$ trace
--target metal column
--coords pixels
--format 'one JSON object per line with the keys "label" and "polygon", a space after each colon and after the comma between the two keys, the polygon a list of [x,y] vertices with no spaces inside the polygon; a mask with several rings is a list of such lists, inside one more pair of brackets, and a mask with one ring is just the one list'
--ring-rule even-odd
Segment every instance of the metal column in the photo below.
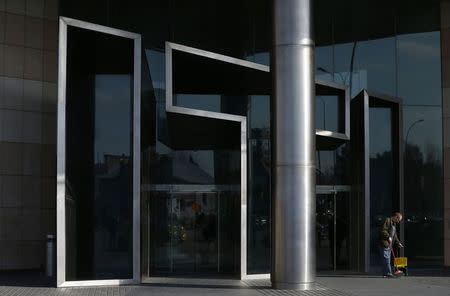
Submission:
{"label": "metal column", "polygon": [[315,280],[316,259],[315,248],[315,116],[314,59],[314,50],[312,10],[312,0],[274,0],[274,39],[272,72],[274,89],[272,106],[273,114],[272,122],[273,126],[273,168],[274,184],[273,194],[272,271],[271,278],[273,287],[279,289],[309,289]]}

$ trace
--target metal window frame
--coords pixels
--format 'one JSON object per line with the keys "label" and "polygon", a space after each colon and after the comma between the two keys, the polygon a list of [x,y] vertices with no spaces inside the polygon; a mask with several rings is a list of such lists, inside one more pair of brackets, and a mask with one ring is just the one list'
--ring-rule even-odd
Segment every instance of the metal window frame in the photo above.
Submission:
{"label": "metal window frame", "polygon": [[[56,283],[57,287],[92,286],[135,284],[140,282],[140,152],[141,86],[141,35],[134,33],[82,21],[65,17],[59,17],[59,58],[58,75],[57,140],[57,217],[57,266]],[[133,271],[132,278],[128,279],[95,280],[77,281],[66,281],[66,213],[65,209],[66,185],[66,100],[67,50],[67,27],[70,26],[134,40],[133,103],[133,179],[132,183],[133,189],[133,235],[132,257]]]}
{"label": "metal window frame", "polygon": [[[362,151],[354,151],[353,158],[360,160],[355,162],[356,167],[355,178],[361,173],[360,179],[355,179],[356,181],[352,188],[358,189],[354,193],[360,203],[360,209],[362,209],[360,220],[363,226],[359,233],[364,235],[362,250],[360,250],[358,267],[365,272],[369,272],[373,271],[370,264],[370,210],[371,212],[370,202],[371,198],[370,193],[370,125],[369,119],[370,101],[374,100],[385,103],[392,111],[393,118],[392,123],[393,134],[391,138],[397,142],[392,146],[396,150],[396,155],[393,159],[394,163],[398,166],[396,178],[398,182],[397,185],[398,197],[399,211],[404,213],[404,193],[403,182],[404,176],[402,138],[403,140],[403,126],[402,99],[364,89],[352,100],[352,112],[363,112],[352,117],[352,125],[362,125],[362,137],[358,138],[356,134],[352,136],[355,141],[362,141],[358,144],[363,144]],[[404,226],[400,228],[400,236],[404,238]],[[358,132],[352,129],[352,134]]]}
{"label": "metal window frame", "polygon": [[[208,111],[184,107],[177,106],[173,104],[173,64],[172,53],[174,50],[203,57],[257,70],[269,73],[271,68],[268,66],[212,52],[171,42],[165,42],[166,97],[166,112],[216,119],[240,123],[241,127],[241,212],[240,216],[241,222],[240,251],[240,279],[244,280],[251,279],[265,279],[270,278],[270,274],[247,274],[247,255],[248,251],[247,232],[247,189],[248,185],[247,174],[247,117],[218,112]],[[316,129],[316,136],[331,138],[340,141],[348,141],[350,138],[350,104],[349,87],[332,82],[316,80],[316,85],[332,88],[344,92],[344,116],[345,132],[341,133],[330,131]]]}
{"label": "metal window frame", "polygon": [[216,112],[208,111],[176,106],[173,103],[173,69],[172,52],[175,50],[228,63],[259,70],[269,72],[269,67],[262,65],[198,49],[170,42],[165,42],[165,52],[166,56],[165,60],[166,80],[166,112],[176,113],[180,114],[221,120],[239,123],[241,127],[240,138],[241,147],[240,151],[241,155],[241,161],[240,212],[240,273],[240,279],[247,279],[247,120],[246,116],[241,116]]}
{"label": "metal window frame", "polygon": [[[321,80],[316,80],[315,81],[316,89],[318,85],[319,86],[330,88],[343,93],[344,107],[344,133],[340,132],[316,129],[316,136],[331,138],[341,141],[346,141],[350,140],[350,94],[349,87],[345,85],[338,84],[334,82]],[[318,94],[316,90],[316,97]]]}

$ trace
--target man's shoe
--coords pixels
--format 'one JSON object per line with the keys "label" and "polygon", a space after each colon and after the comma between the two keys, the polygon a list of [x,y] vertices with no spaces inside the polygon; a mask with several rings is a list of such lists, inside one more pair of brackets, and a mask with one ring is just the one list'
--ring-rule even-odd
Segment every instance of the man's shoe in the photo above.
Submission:
{"label": "man's shoe", "polygon": [[389,273],[389,274],[384,275],[383,278],[394,278],[395,276],[394,275]]}

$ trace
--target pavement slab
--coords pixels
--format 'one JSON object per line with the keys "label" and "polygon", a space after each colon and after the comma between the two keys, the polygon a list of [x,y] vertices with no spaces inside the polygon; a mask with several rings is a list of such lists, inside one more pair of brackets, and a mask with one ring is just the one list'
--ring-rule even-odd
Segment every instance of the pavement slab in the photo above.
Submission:
{"label": "pavement slab", "polygon": [[3,284],[0,277],[0,296],[134,296],[151,296],[155,295],[162,296],[226,296],[230,295],[243,296],[358,296],[379,296],[383,295],[410,296],[450,296],[450,277],[406,277],[395,279],[385,279],[380,277],[366,276],[346,276],[319,276],[313,289],[307,291],[285,290],[277,290],[271,289],[270,280],[266,279],[241,281],[237,280],[213,279],[169,278],[154,278],[146,280],[144,284],[139,285],[96,287],[62,288],[45,287],[37,281],[33,284],[20,285],[20,281],[9,281]]}

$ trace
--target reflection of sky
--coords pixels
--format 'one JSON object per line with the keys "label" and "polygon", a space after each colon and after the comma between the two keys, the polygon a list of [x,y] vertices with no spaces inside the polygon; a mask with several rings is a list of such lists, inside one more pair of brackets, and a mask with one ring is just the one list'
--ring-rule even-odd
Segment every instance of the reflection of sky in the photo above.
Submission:
{"label": "reflection of sky", "polygon": [[428,105],[441,106],[441,77],[440,44],[440,32],[428,32],[430,33],[411,34],[398,36],[398,67],[399,71],[398,76],[398,91],[399,95],[407,105]]}
{"label": "reflection of sky", "polygon": [[[399,35],[394,37],[363,41],[358,41],[356,45],[352,78],[352,96],[356,95],[363,88],[400,98],[403,102],[403,137],[406,137],[407,130],[412,123],[421,118],[425,121],[413,127],[408,138],[408,143],[419,146],[423,153],[434,152],[440,160],[441,156],[439,152],[442,147],[442,121],[441,64],[440,32],[431,32]],[[330,46],[316,47],[316,78],[332,80],[333,76],[329,73],[333,73],[335,82],[349,84],[351,59],[354,42]],[[317,70],[321,68],[325,70]]]}
{"label": "reflection of sky", "polygon": [[149,49],[145,49],[145,55],[147,64],[149,68],[150,73],[153,86],[154,89],[160,88],[161,89],[165,89],[165,53],[163,52],[153,50]]}
{"label": "reflection of sky", "polygon": [[441,151],[442,147],[442,109],[438,107],[408,106],[404,106],[404,111],[403,115],[404,119],[403,136],[405,138],[408,130],[415,121],[422,119],[425,121],[416,124],[411,128],[407,140],[407,144],[419,146],[420,150],[426,155],[430,153],[433,153],[437,160],[442,160],[442,155]]}
{"label": "reflection of sky", "polygon": [[341,132],[338,127],[339,127],[338,118],[338,104],[339,96],[317,96],[315,101],[316,107],[316,116],[315,120],[316,124],[316,128],[330,131]]}
{"label": "reflection of sky", "polygon": [[251,101],[250,120],[251,128],[266,129],[270,128],[270,96],[251,96]]}
{"label": "reflection of sky", "polygon": [[132,78],[128,75],[96,75],[95,86],[95,155],[96,163],[102,162],[104,154],[121,155],[130,155],[131,127],[130,128],[131,116],[131,84]]}
{"label": "reflection of sky", "polygon": [[390,152],[392,149],[392,137],[391,114],[391,108],[370,108],[369,115],[369,123],[370,157],[375,159],[377,154],[381,154],[385,152]]}
{"label": "reflection of sky", "polygon": [[211,94],[174,94],[174,105],[184,107],[196,109],[209,111],[220,112],[221,110],[221,95]]}
{"label": "reflection of sky", "polygon": [[410,126],[417,120],[423,119],[425,121],[416,125],[411,129],[407,140],[409,144],[418,145],[424,154],[434,153],[438,160],[441,159],[442,137],[442,110],[440,49],[440,32],[428,32],[426,33],[400,35],[397,40],[398,48],[398,96],[403,99],[404,105],[404,137],[406,137],[406,133]]}

